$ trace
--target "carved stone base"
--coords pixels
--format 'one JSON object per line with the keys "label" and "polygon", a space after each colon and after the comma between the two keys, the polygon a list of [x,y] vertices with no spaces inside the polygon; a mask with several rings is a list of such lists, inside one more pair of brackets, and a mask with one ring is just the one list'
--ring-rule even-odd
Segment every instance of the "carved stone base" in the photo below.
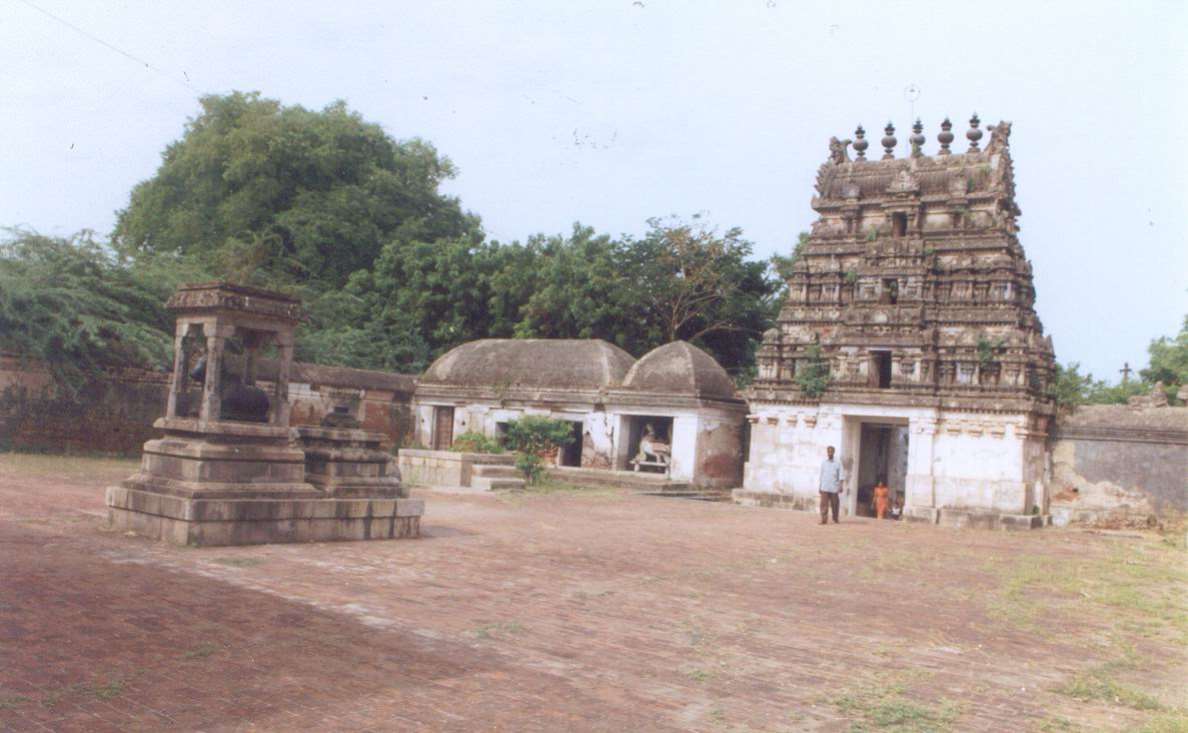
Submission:
{"label": "carved stone base", "polygon": [[300,426],[292,429],[293,440],[305,455],[305,479],[326,494],[335,496],[400,497],[408,495],[401,485],[399,470],[391,456],[379,448],[383,438],[382,434],[349,428]]}
{"label": "carved stone base", "polygon": [[146,443],[140,472],[105,492],[110,527],[180,544],[198,546],[317,541],[381,539],[418,536],[423,501],[401,497],[398,477],[384,475],[372,451],[347,449],[328,453],[329,464],[343,468],[331,471],[327,490],[306,481],[306,453],[291,444],[289,428],[225,421],[211,422],[183,419],[162,420],[156,424],[167,433],[164,438]]}
{"label": "carved stone base", "polygon": [[214,546],[293,542],[386,539],[418,537],[424,506],[420,499],[267,498],[195,499],[167,495],[148,489],[134,488],[126,484],[107,489],[108,521],[111,528],[181,545]]}

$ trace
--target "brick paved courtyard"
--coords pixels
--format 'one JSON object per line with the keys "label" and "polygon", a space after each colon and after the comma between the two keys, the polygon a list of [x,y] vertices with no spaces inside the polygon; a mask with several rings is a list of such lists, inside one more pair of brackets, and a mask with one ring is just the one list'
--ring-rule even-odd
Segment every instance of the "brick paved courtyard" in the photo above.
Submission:
{"label": "brick paved courtyard", "polygon": [[132,462],[0,455],[0,729],[13,731],[222,730],[526,731],[1185,730],[1188,701],[1188,583],[1183,550],[1157,536],[1051,531],[1009,535],[857,520],[820,528],[809,514],[648,497],[613,491],[462,496],[418,491],[428,503],[423,540],[202,549],[177,548],[103,531],[103,486],[132,472]]}

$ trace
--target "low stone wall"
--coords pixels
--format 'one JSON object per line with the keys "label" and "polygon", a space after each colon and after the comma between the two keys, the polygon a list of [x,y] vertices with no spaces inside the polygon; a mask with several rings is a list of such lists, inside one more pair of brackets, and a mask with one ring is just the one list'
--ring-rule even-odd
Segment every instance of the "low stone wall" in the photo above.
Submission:
{"label": "low stone wall", "polygon": [[162,415],[169,378],[167,374],[140,370],[119,370],[84,385],[77,394],[70,394],[55,386],[49,374],[42,365],[9,355],[0,355],[0,449],[45,452],[137,454],[145,441],[159,436],[151,424]]}
{"label": "low stone wall", "polygon": [[[145,441],[161,436],[151,426],[163,414],[170,377],[167,373],[136,369],[112,370],[84,386],[76,396],[57,387],[42,364],[10,354],[0,354],[0,450],[138,455]],[[411,439],[412,421],[410,403],[416,379],[408,375],[298,363],[293,366],[290,385],[291,425],[316,425],[339,402],[351,403],[363,429],[384,435],[382,448],[390,451]],[[265,360],[260,365],[260,379],[265,384],[275,373],[275,364]]]}
{"label": "low stone wall", "polygon": [[511,454],[488,454],[402,448],[398,453],[398,461],[401,473],[401,481],[406,485],[454,487],[470,487],[474,465],[514,465],[515,457]]}
{"label": "low stone wall", "polygon": [[1176,521],[1188,512],[1188,407],[1134,408],[1123,406],[1085,406],[1058,420],[1052,444],[1052,479],[1050,508],[1053,524],[1060,526],[1075,524],[1109,527],[1148,526],[1166,521]]}

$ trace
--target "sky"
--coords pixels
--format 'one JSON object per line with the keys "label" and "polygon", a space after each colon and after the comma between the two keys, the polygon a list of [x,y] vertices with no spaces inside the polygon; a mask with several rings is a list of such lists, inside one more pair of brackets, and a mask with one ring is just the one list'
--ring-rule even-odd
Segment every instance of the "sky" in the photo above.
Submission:
{"label": "sky", "polygon": [[503,242],[570,230],[576,220],[609,234],[640,234],[649,217],[701,213],[722,229],[741,226],[759,258],[790,251],[797,234],[812,225],[812,185],[831,136],[849,137],[861,122],[875,147],[886,122],[896,124],[902,156],[914,114],[923,120],[931,154],[942,118],[952,117],[958,152],[972,111],[988,125],[1010,119],[1023,248],[1033,263],[1039,314],[1061,360],[1115,381],[1124,362],[1141,368],[1151,338],[1177,333],[1188,307],[1188,2],[813,2],[785,0],[507,0],[503,2],[301,2],[0,0],[0,224],[64,236],[86,227],[107,235],[135,183],[153,176],[165,146],[181,136],[202,95],[242,90],[319,110],[338,98],[398,139],[421,136],[454,162],[460,172],[445,188],[482,219],[488,235]]}

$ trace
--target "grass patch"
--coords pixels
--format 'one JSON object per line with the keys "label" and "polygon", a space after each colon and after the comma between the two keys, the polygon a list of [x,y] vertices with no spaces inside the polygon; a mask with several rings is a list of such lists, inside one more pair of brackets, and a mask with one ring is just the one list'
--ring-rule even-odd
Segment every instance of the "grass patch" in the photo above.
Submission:
{"label": "grass patch", "polygon": [[1067,731],[1076,731],[1081,730],[1072,722],[1065,718],[1047,718],[1040,722],[1035,730],[1041,733],[1055,733]]}
{"label": "grass patch", "polygon": [[213,562],[233,567],[252,567],[263,563],[265,561],[261,558],[251,557],[240,557],[233,556],[229,557],[212,558],[210,562]]}
{"label": "grass patch", "polygon": [[105,683],[91,686],[91,691],[98,700],[109,700],[117,697],[121,695],[125,688],[125,681],[117,679]]}
{"label": "grass patch", "polygon": [[497,623],[485,624],[476,628],[473,632],[476,638],[481,639],[490,639],[498,636],[518,634],[524,632],[525,628],[519,622],[499,622]]}
{"label": "grass patch", "polygon": [[687,671],[686,676],[690,679],[697,682],[706,682],[710,680],[714,677],[714,672],[703,669],[696,668]]}
{"label": "grass patch", "polygon": [[23,695],[16,694],[10,695],[4,694],[6,695],[0,695],[0,710],[10,709],[22,704],[29,702],[29,698]]}
{"label": "grass patch", "polygon": [[1108,668],[1102,668],[1086,673],[1078,674],[1054,690],[1058,693],[1083,702],[1100,701],[1137,710],[1150,711],[1164,710],[1164,706],[1159,701],[1143,692],[1117,682],[1109,673]]}
{"label": "grass patch", "polygon": [[937,733],[951,730],[959,714],[958,706],[951,701],[943,700],[935,704],[925,703],[909,698],[903,684],[876,679],[859,691],[849,690],[835,701],[834,705],[851,723],[850,732],[855,733],[870,731],[892,731],[900,733],[924,732]]}
{"label": "grass patch", "polygon": [[999,586],[988,595],[986,609],[991,617],[1012,627],[1043,634],[1051,631],[1047,622],[1041,627],[1038,622],[1041,611],[1063,610],[1080,617],[1109,618],[1118,629],[1129,623],[1147,629],[1145,636],[1169,632],[1188,642],[1188,568],[1183,552],[1156,541],[1127,541],[1112,548],[1108,553],[1059,561],[1025,556],[1010,562],[988,561],[983,568],[1000,579]]}
{"label": "grass patch", "polygon": [[182,655],[184,659],[200,659],[208,657],[219,651],[219,646],[209,641],[203,642],[188,650]]}
{"label": "grass patch", "polygon": [[1163,713],[1149,720],[1142,728],[1138,729],[1137,733],[1185,733],[1188,729],[1188,713],[1182,710]]}

